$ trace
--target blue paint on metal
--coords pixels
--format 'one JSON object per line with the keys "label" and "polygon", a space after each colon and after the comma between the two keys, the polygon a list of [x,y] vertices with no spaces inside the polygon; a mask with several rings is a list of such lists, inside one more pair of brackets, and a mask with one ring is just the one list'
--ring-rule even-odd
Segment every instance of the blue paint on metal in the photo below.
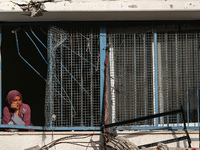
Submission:
{"label": "blue paint on metal", "polygon": [[[154,28],[154,60],[155,74],[155,112],[156,114],[159,113],[158,110],[158,76],[157,61],[157,34],[156,25]],[[156,124],[156,127],[158,127],[158,118],[155,119],[156,123],[155,121]]]}
{"label": "blue paint on metal", "polygon": [[[9,129],[13,128],[14,129],[30,129],[42,131],[50,131],[54,130],[55,132],[55,130],[66,131],[70,131],[74,130],[79,131],[100,131],[100,127],[51,127],[35,126],[26,126],[10,125],[6,125],[2,124],[1,123],[0,128]],[[145,130],[174,130],[178,129],[179,130],[183,130],[184,127],[180,126],[174,127],[176,126],[169,127],[171,126],[165,127],[159,127],[159,128],[152,126],[147,126],[149,127],[145,127]],[[144,130],[144,127],[117,127],[117,130]],[[199,128],[197,127],[187,127],[187,130],[196,130]]]}
{"label": "blue paint on metal", "polygon": [[15,36],[17,49],[18,54],[23,61],[37,73],[46,83],[46,80],[34,67],[29,63],[28,62],[24,57],[20,54],[19,45],[18,39],[17,32],[15,32]]}
{"label": "blue paint on metal", "polygon": [[78,130],[82,131],[86,131],[90,130],[95,131],[99,131],[100,129],[100,127],[51,127],[35,126],[27,126],[11,125],[6,125],[2,124],[1,123],[0,128],[12,129],[10,128],[17,129],[26,129],[41,130],[48,130],[46,131],[50,130],[48,131],[57,130],[64,130],[62,131],[69,130],[75,130],[79,131]]}
{"label": "blue paint on metal", "polygon": [[103,106],[104,102],[104,86],[105,78],[104,69],[105,65],[106,53],[106,27],[103,25],[101,25],[100,28],[100,111],[101,123],[104,124],[104,104]]}
{"label": "blue paint on metal", "polygon": [[28,37],[36,48],[41,56],[45,62],[47,64],[48,64],[45,58],[35,43],[28,33],[24,30],[23,30]]}

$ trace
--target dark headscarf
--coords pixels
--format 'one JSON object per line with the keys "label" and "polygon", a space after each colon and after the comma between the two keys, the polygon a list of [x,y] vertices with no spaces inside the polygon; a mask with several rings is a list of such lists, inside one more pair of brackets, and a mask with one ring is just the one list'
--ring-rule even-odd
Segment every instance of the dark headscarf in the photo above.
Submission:
{"label": "dark headscarf", "polygon": [[16,96],[19,96],[22,100],[22,96],[20,92],[16,90],[12,90],[8,93],[7,97],[7,101],[9,105],[10,106],[13,100],[14,100]]}

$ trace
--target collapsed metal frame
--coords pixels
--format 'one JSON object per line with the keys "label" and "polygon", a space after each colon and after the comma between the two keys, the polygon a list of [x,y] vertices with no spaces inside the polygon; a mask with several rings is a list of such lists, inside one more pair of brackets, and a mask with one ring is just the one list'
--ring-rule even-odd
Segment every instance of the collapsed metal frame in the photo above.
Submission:
{"label": "collapsed metal frame", "polygon": [[[183,108],[181,105],[181,108],[177,110],[174,110],[166,112],[156,114],[142,117],[128,120],[123,121],[109,124],[106,124],[101,127],[101,131],[103,135],[107,134],[106,131],[107,127],[108,128],[119,126],[126,124],[140,121],[145,120],[151,119],[153,118],[157,118],[159,117],[168,115],[181,113],[182,115],[183,122],[184,126],[183,130],[185,131],[186,136],[184,136],[176,138],[163,141],[160,141],[148,144],[138,146],[138,148],[146,147],[150,147],[157,146],[159,142],[160,143],[167,144],[169,143],[176,142],[180,141],[185,140],[187,139],[188,143],[188,147],[191,148],[191,140],[187,130],[185,117]],[[106,145],[105,141],[104,140],[104,145]],[[160,130],[163,128],[159,129],[161,128],[158,129]]]}

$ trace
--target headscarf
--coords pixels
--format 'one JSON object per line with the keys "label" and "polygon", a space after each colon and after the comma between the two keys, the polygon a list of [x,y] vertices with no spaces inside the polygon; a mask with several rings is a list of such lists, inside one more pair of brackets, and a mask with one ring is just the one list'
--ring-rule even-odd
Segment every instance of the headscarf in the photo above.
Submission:
{"label": "headscarf", "polygon": [[16,90],[12,90],[8,93],[7,97],[7,101],[9,105],[10,106],[13,100],[14,100],[16,96],[19,96],[22,100],[22,96],[20,92]]}

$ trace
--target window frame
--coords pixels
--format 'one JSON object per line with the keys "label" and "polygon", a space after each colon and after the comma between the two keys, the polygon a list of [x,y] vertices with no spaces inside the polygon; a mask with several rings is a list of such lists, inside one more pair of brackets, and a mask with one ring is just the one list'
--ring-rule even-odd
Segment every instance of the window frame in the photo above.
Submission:
{"label": "window frame", "polygon": [[[104,65],[106,57],[106,50],[107,42],[106,40],[107,36],[107,32],[106,23],[102,24],[101,23],[100,30],[100,77],[100,117],[102,125],[105,124],[104,119],[104,112],[103,114],[104,108],[104,88],[105,84],[104,81],[105,77],[104,70]],[[50,127],[38,126],[28,126],[10,125],[6,125],[2,124],[2,90],[0,92],[0,117],[1,119],[0,124],[0,128],[5,128],[10,129],[8,128],[19,129],[29,129],[46,131],[57,130],[65,131],[68,130],[86,131],[93,130],[101,130],[101,128],[99,127],[56,127],[48,126]],[[154,25],[154,53],[155,77],[155,82],[154,80],[155,86],[155,113],[158,113],[158,85],[157,81],[158,75],[157,61],[158,63],[157,56],[157,32],[156,23],[153,23]],[[121,127],[117,127],[118,130],[145,130],[162,129],[162,127],[159,127],[158,118],[155,119],[156,125],[155,127],[150,126],[140,127],[126,127],[128,128]],[[172,130],[176,129],[181,130],[185,127],[165,127],[165,129],[169,129]],[[187,129],[191,130],[200,129],[197,127],[190,127],[188,123]],[[0,25],[0,44],[1,46],[2,36],[2,30]],[[1,60],[0,63],[0,71],[2,70],[1,64]],[[2,89],[2,87],[1,85],[0,89]],[[2,76],[1,73],[0,74],[0,76]],[[0,80],[0,84],[2,84],[1,82]],[[150,22],[151,23],[152,25],[152,22]],[[199,120],[198,123],[199,125]]]}

